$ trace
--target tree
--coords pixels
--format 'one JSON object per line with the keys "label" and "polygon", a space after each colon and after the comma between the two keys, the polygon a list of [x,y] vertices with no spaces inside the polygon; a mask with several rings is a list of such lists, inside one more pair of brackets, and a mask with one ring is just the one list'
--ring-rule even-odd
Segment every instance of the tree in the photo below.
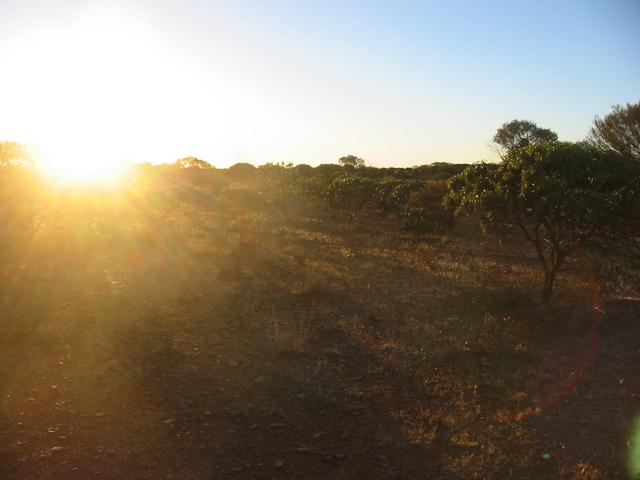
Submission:
{"label": "tree", "polygon": [[497,131],[493,138],[493,141],[500,156],[502,158],[511,150],[525,147],[529,145],[557,141],[558,137],[556,133],[551,130],[538,127],[534,122],[527,120],[517,120],[517,119],[503,124]]}
{"label": "tree", "polygon": [[414,166],[411,170],[412,172],[412,178],[420,178],[426,180],[447,180],[453,176],[462,172],[469,164],[455,164],[444,162],[435,162],[427,165]]}
{"label": "tree", "polygon": [[253,165],[245,162],[241,162],[233,165],[227,169],[227,173],[228,177],[235,181],[247,181],[251,179],[255,176],[257,172],[257,168]]}
{"label": "tree", "polygon": [[344,167],[344,169],[348,172],[358,169],[364,168],[365,164],[366,164],[365,160],[361,158],[354,155],[348,155],[342,157],[338,160],[339,164]]}
{"label": "tree", "polygon": [[589,143],[598,148],[606,150],[611,150],[636,162],[640,163],[640,102],[633,104],[628,104],[624,107],[618,105],[614,105],[611,112],[603,118],[596,117],[587,139]]}
{"label": "tree", "polygon": [[263,186],[270,202],[275,208],[283,212],[286,219],[289,219],[290,208],[297,199],[299,203],[301,190],[301,185],[299,180],[298,171],[291,163],[286,164],[282,162],[278,163],[269,163],[268,163],[257,168],[262,177],[264,182]]}
{"label": "tree", "polygon": [[393,197],[393,193],[398,185],[402,182],[399,180],[391,177],[387,177],[375,182],[373,197],[374,202],[381,212],[385,213],[390,213],[398,208],[397,202]]}
{"label": "tree", "polygon": [[173,164],[180,168],[208,169],[212,169],[213,167],[209,162],[197,158],[192,156],[190,156],[178,160]]}
{"label": "tree", "polygon": [[640,211],[640,188],[631,180],[638,172],[638,165],[612,152],[605,152],[581,143],[552,142],[510,150],[500,165],[475,164],[451,179],[445,204],[454,207],[457,214],[479,211],[484,222],[500,227],[518,229],[534,248],[544,272],[544,280],[541,298],[543,303],[550,301],[558,270],[567,258],[596,238],[612,241],[622,238],[638,238],[638,215]]}
{"label": "tree", "polygon": [[367,178],[353,175],[344,174],[335,178],[330,184],[327,191],[327,197],[331,206],[335,208],[347,211],[349,215],[348,224],[350,227],[352,220],[356,218],[373,196],[375,188],[373,181]]}
{"label": "tree", "polygon": [[433,180],[428,180],[421,183],[420,188],[414,191],[409,195],[405,204],[405,211],[403,217],[403,224],[406,229],[413,232],[418,236],[429,231],[435,231],[452,230],[454,225],[454,219],[453,210],[444,206],[443,199],[448,192],[447,182],[442,180],[437,181]]}
{"label": "tree", "polygon": [[35,163],[33,155],[29,148],[25,145],[16,142],[8,141],[2,141],[0,144],[0,167],[5,166],[19,166],[32,167]]}
{"label": "tree", "polygon": [[302,178],[311,178],[314,174],[314,168],[307,164],[299,164],[294,167],[293,167],[296,172],[297,175]]}

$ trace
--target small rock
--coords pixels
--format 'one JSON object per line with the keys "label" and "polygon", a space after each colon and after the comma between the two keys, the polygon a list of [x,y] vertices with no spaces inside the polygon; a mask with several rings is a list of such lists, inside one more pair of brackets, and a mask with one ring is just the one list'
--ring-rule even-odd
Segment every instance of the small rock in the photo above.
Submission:
{"label": "small rock", "polygon": [[284,460],[277,460],[275,463],[275,467],[278,468],[282,468],[284,465]]}

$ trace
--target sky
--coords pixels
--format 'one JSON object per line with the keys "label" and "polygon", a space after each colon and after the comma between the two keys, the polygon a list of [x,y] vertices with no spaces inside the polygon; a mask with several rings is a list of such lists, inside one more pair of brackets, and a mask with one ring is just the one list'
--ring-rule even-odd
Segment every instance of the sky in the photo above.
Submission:
{"label": "sky", "polygon": [[499,125],[514,118],[528,119],[557,132],[562,140],[582,140],[596,115],[604,116],[612,105],[640,101],[640,0],[486,1],[317,1],[295,0],[181,1],[0,0],[0,138],[33,144],[45,155],[81,159],[85,162],[125,161],[162,163],[193,155],[222,168],[238,162],[335,163],[341,155],[356,154],[375,166],[410,166],[434,162],[472,162],[496,159],[489,143]]}

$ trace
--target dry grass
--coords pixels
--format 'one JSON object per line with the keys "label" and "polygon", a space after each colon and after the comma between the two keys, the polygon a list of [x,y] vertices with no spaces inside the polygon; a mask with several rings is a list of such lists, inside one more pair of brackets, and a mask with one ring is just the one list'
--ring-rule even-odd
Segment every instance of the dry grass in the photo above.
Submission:
{"label": "dry grass", "polygon": [[[638,394],[610,385],[595,369],[559,402],[547,402],[582,361],[563,349],[589,345],[590,317],[584,312],[604,295],[605,288],[582,262],[569,266],[559,280],[557,302],[543,309],[536,302],[540,272],[534,258],[516,240],[499,243],[468,224],[449,236],[427,235],[419,242],[370,218],[360,218],[349,228],[320,209],[287,219],[261,211],[211,210],[194,204],[173,209],[163,223],[131,213],[127,224],[107,235],[89,221],[68,230],[52,224],[18,254],[2,256],[4,278],[0,307],[4,319],[2,361],[11,374],[0,379],[0,478],[88,478],[104,472],[108,478],[156,477],[169,474],[176,478],[430,478],[619,478],[624,468],[618,435],[625,428],[629,410],[638,406]],[[566,432],[587,438],[599,431],[605,436],[564,449]],[[636,385],[622,358],[601,368],[625,373],[626,385]],[[603,429],[597,421],[605,415],[611,424]],[[561,325],[577,324],[568,334]],[[55,426],[56,437],[45,432]]]}

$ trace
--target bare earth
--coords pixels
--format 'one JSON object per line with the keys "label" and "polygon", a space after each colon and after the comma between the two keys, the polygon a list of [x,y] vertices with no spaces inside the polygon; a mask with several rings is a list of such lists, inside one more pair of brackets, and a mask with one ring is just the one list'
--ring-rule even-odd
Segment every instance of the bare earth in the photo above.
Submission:
{"label": "bare earth", "polygon": [[363,221],[350,232],[337,218],[302,218],[275,226],[249,225],[239,233],[222,234],[219,223],[196,210],[184,218],[88,239],[85,234],[36,235],[2,254],[0,361],[0,479],[202,479],[227,478],[370,479],[509,479],[625,479],[634,417],[640,414],[640,320],[637,302],[608,300],[591,273],[566,273],[560,280],[557,302],[543,309],[534,302],[537,268],[529,256],[464,234],[453,238],[428,237],[421,244]]}

